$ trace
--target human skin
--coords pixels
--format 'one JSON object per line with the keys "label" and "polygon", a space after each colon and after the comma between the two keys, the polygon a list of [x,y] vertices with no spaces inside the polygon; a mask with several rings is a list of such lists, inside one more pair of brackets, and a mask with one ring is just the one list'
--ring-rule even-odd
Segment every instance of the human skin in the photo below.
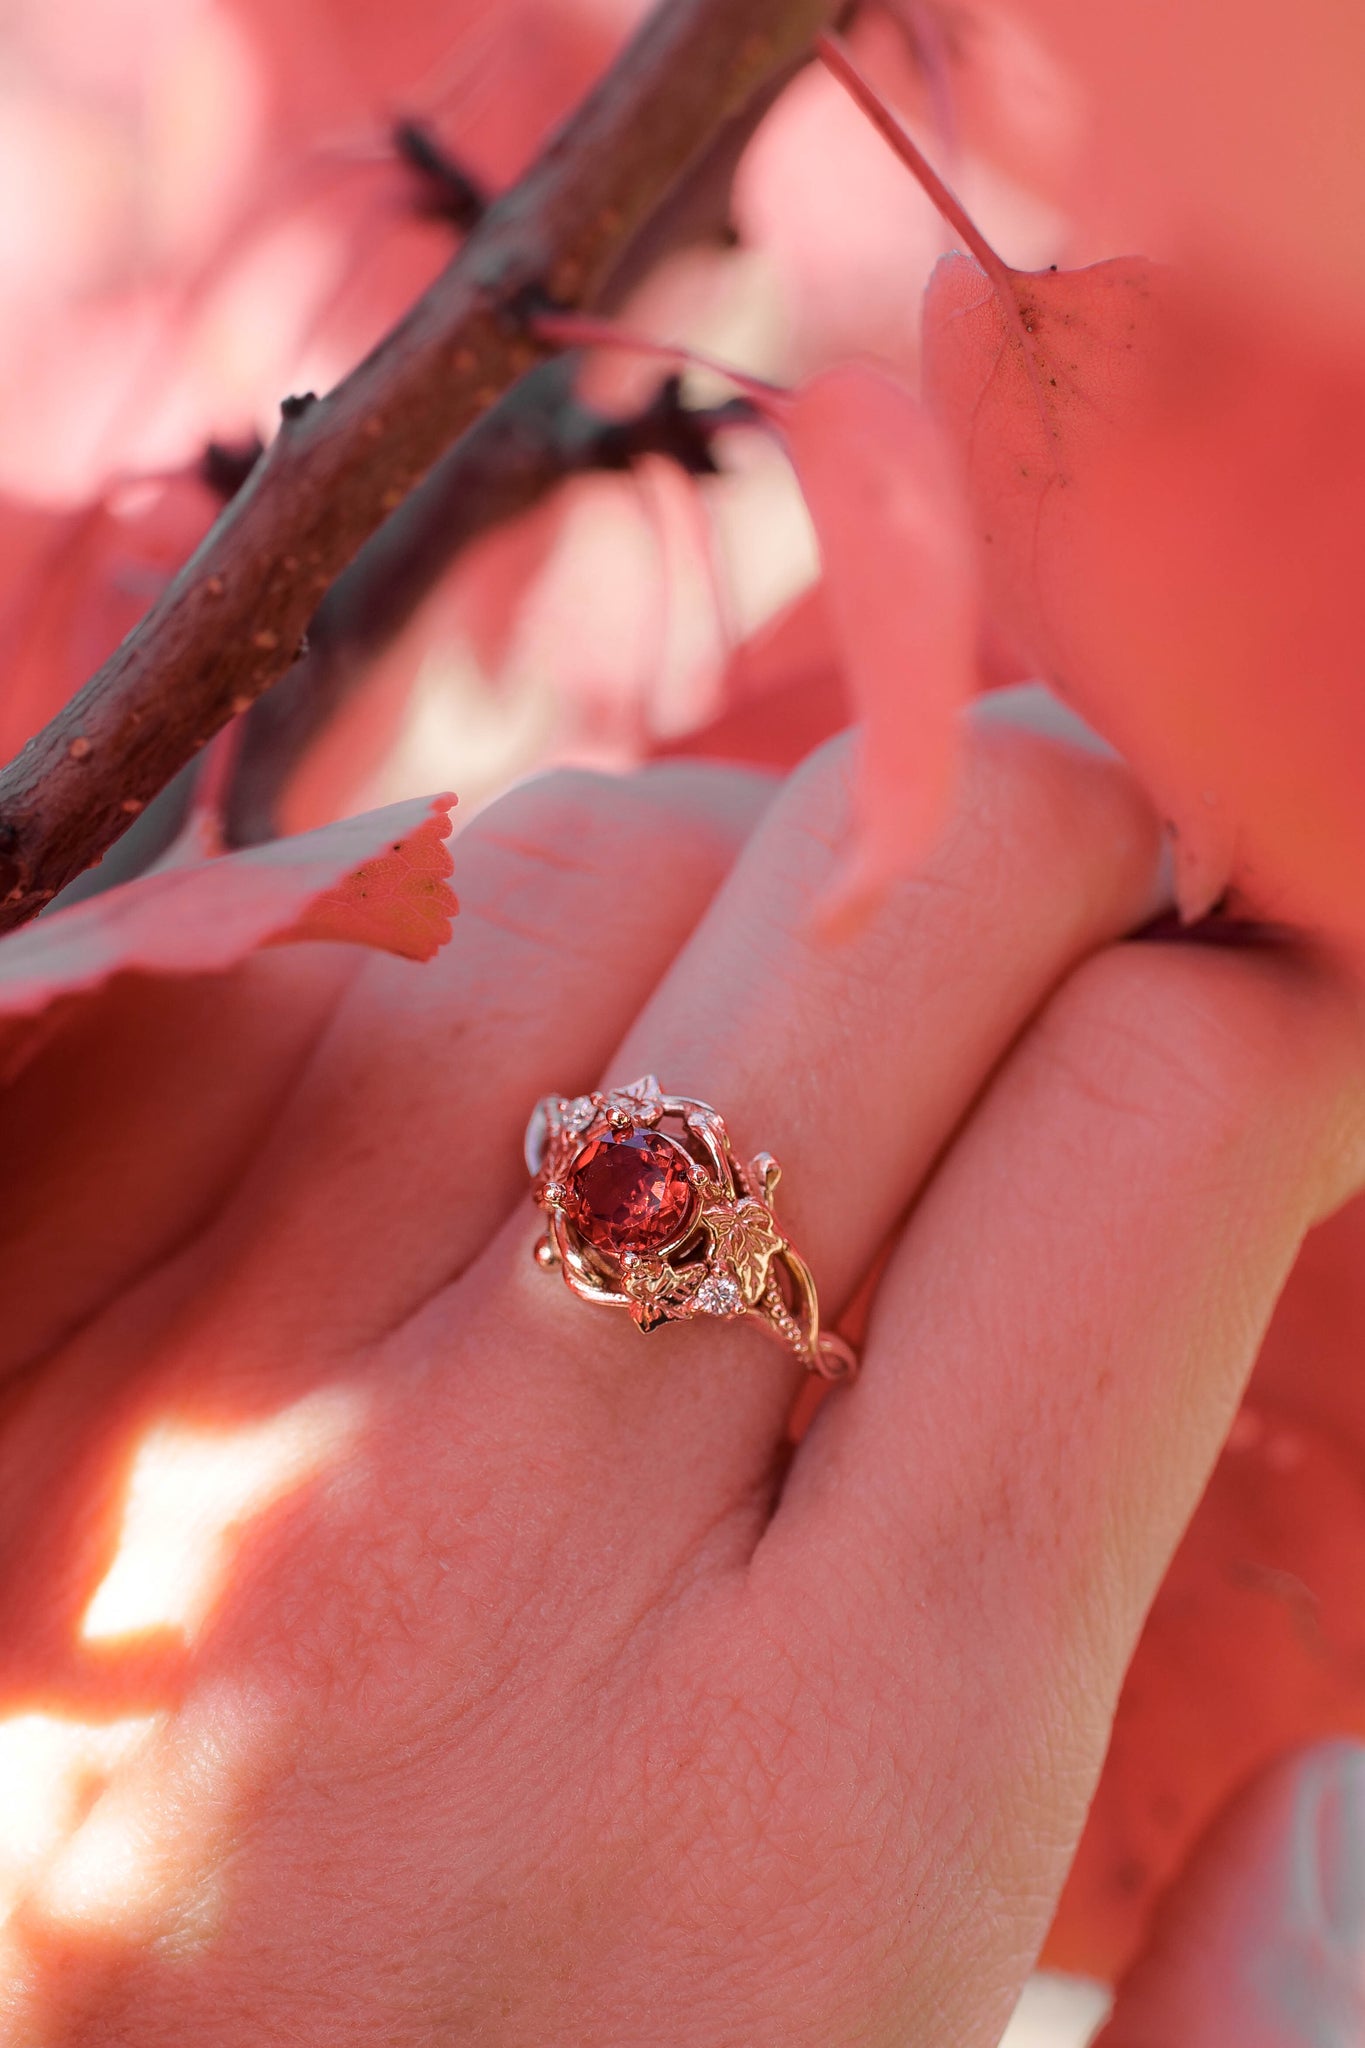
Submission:
{"label": "human skin", "polygon": [[1353,2048],[1365,2037],[1365,1747],[1331,1739],[1281,1758],[1243,1787],[1210,1827],[1157,1911],[1145,1951],[1125,1977],[1112,2018],[1096,2042],[1100,2048]]}
{"label": "human skin", "polygon": [[[297,2043],[892,2048],[995,2043],[1040,1943],[1100,1769],[1113,1702],[1145,1610],[1219,1448],[1297,1243],[1365,1175],[1365,1024],[1347,978],[1308,953],[1124,942],[1159,906],[1159,826],[1118,764],[1035,734],[976,722],[955,815],[931,859],[849,940],[826,943],[811,915],[841,856],[851,761],[838,741],[781,786],[684,764],[621,780],[557,775],[510,793],[458,841],[461,912],[451,946],[427,968],[326,948],[281,951],[210,984],[118,986],[60,1033],[0,1108],[0,1151],[31,1198],[0,1249],[7,1383],[0,1440],[0,1736],[19,1714],[147,1724],[13,1885],[0,2011],[23,2048]],[[857,1385],[831,1393],[794,1451],[786,1436],[801,1371],[752,1325],[637,1330],[536,1268],[519,1139],[535,1098],[647,1072],[722,1109],[743,1155],[768,1146],[784,1166],[777,1206],[834,1309],[886,1246]],[[228,1517],[214,1590],[197,1611],[92,1642],[81,1620],[115,1553],[131,1464],[157,1430],[265,1431],[294,1419],[293,1462],[270,1498]]]}

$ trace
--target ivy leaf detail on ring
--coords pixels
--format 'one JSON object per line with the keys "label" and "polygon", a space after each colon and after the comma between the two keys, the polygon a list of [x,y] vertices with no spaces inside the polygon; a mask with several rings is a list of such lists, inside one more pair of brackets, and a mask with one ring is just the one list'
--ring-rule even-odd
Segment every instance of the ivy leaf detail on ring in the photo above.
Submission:
{"label": "ivy leaf detail on ring", "polygon": [[580,1147],[580,1140],[562,1130],[554,1130],[548,1140],[540,1173],[538,1177],[542,1194],[545,1187],[563,1183],[569,1168]]}
{"label": "ivy leaf detail on ring", "polygon": [[562,1106],[561,1124],[564,1131],[575,1136],[584,1135],[600,1114],[597,1096],[590,1094],[567,1100]]}
{"label": "ivy leaf detail on ring", "polygon": [[700,1278],[700,1270],[676,1270],[661,1258],[633,1256],[623,1262],[622,1288],[631,1298],[630,1314],[642,1329],[649,1330],[665,1320],[686,1312],[686,1305]]}
{"label": "ivy leaf detail on ring", "polygon": [[786,1243],[767,1207],[755,1198],[743,1197],[738,1202],[706,1205],[703,1216],[713,1238],[717,1264],[729,1267],[738,1279],[747,1302],[754,1305],[763,1297],[772,1258]]}
{"label": "ivy leaf detail on ring", "polygon": [[621,1088],[611,1090],[595,1098],[607,1116],[615,1112],[623,1112],[631,1117],[634,1123],[649,1125],[656,1123],[662,1113],[662,1092],[657,1076],[647,1075]]}

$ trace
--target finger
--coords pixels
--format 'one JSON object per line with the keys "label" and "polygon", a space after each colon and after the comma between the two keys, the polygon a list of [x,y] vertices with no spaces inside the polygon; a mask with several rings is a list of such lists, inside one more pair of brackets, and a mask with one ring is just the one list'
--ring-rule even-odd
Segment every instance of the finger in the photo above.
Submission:
{"label": "finger", "polygon": [[1148,1946],[1119,1987],[1115,2009],[1094,2048],[1338,2048],[1352,2048],[1365,2038],[1365,1750],[1353,1743],[1331,1741],[1278,1762],[1254,1781],[1213,1824],[1158,1911]]}
{"label": "finger", "polygon": [[771,792],[769,779],[733,770],[674,762],[625,777],[560,770],[512,790],[471,824],[455,844],[461,909],[448,947],[422,967],[376,955],[358,972],[208,1250],[216,1269],[217,1343],[230,1354],[235,1323],[260,1332],[263,1304],[282,1358],[321,1323],[341,1344],[359,1343],[392,1326],[462,1269],[525,1192],[521,1144],[528,1104],[551,1086],[589,1086],[619,1036],[701,914]]}
{"label": "finger", "polygon": [[[814,931],[811,913],[836,872],[847,814],[850,756],[846,741],[821,750],[783,789],[712,907],[610,1064],[613,1080],[653,1071],[667,1090],[709,1101],[725,1116],[741,1159],[770,1148],[783,1166],[777,1213],[814,1271],[829,1316],[852,1287],[1012,1038],[1074,961],[1141,918],[1151,906],[1158,856],[1158,827],[1133,783],[1117,764],[1018,730],[974,721],[956,815],[923,872],[897,889],[853,941],[830,947]],[[579,1303],[555,1277],[525,1268],[525,1239],[515,1246],[528,1359],[517,1375],[530,1411],[562,1401],[612,1447],[623,1488],[649,1489],[652,1521],[670,1527],[670,1503],[685,1520],[732,1498],[761,1508],[800,1369],[754,1325],[674,1324],[641,1336],[624,1315]],[[575,1345],[582,1367],[566,1375],[565,1354]]]}
{"label": "finger", "polygon": [[[916,1756],[941,1756],[929,1836],[899,1848],[927,1884],[922,1910],[955,1913],[955,1995],[969,1999],[972,1974],[1036,1951],[1099,1772],[1114,1701],[1143,1616],[1225,1435],[1276,1295],[1306,1229],[1365,1169],[1365,1041],[1358,997],[1322,964],[1286,955],[1130,944],[1087,962],[1054,999],[997,1078],[918,1207],[878,1290],[862,1379],[846,1401],[827,1401],[796,1457],[781,1506],[754,1560],[753,1585],[797,1626],[813,1669],[838,1669],[840,1693],[877,1699],[887,1751],[908,1782]],[[951,1837],[998,1908],[990,1916],[938,1897],[928,1858]]]}

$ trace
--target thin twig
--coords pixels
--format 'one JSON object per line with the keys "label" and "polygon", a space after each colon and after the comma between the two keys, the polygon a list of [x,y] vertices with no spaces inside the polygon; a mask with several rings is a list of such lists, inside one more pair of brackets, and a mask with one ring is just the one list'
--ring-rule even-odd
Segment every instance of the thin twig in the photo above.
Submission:
{"label": "thin twig", "polygon": [[292,665],[308,621],[336,576],[453,442],[539,359],[521,316],[531,303],[589,304],[682,172],[768,81],[797,59],[835,11],[834,0],[665,0],[522,180],[491,208],[445,271],[378,347],[331,394],[285,401],[279,433],[242,490],[151,612],[83,689],[0,775],[0,930],[20,924],[106,849],[186,760]]}
{"label": "thin twig", "polygon": [[923,155],[906,128],[860,70],[842,39],[826,32],[817,38],[817,51],[824,64],[912,172],[941,216],[961,239],[963,245],[1006,299],[1013,301],[1012,272],[971,219],[965,208]]}
{"label": "thin twig", "polygon": [[730,381],[759,406],[779,406],[789,395],[785,388],[742,370],[701,349],[652,337],[615,322],[573,312],[554,311],[537,314],[528,324],[533,337],[566,346],[603,347],[694,366]]}
{"label": "thin twig", "polygon": [[932,168],[900,120],[860,70],[847,47],[838,36],[823,31],[815,42],[819,57],[910,170],[948,225],[954,230],[987,277],[1005,321],[1015,334],[1039,415],[1042,432],[1060,473],[1060,454],[1056,425],[1047,404],[1040,368],[1031,340],[1032,324],[1020,302],[1019,285],[1024,275],[1007,265],[977,227],[957,197]]}

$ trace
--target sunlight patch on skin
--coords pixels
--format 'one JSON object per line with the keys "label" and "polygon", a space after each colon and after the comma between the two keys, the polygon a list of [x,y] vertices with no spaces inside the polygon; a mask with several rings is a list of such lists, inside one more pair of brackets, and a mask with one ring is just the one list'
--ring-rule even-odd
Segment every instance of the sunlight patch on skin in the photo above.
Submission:
{"label": "sunlight patch on skin", "polygon": [[68,1839],[106,1788],[115,1769],[129,1758],[164,1720],[164,1715],[139,1716],[93,1726],[44,1712],[12,1716],[0,1726],[0,1926]]}
{"label": "sunlight patch on skin", "polygon": [[[198,1899],[198,1924],[215,1906],[207,1876],[232,1825],[235,1776],[268,1733],[254,1717],[246,1742],[240,1686],[233,1684],[230,1699],[196,1690],[177,1710],[97,1723],[45,1711],[0,1718],[0,2035],[7,2008],[26,1999],[25,1921],[36,1912],[49,1927],[123,1934],[182,1917],[186,1893]],[[353,1390],[314,1392],[266,1420],[235,1428],[210,1429],[158,1423],[144,1435],[133,1458],[117,1551],[80,1624],[82,1640],[107,1644],[170,1628],[191,1643],[209,1615],[251,1519],[339,1458],[356,1441],[365,1397]]]}
{"label": "sunlight patch on skin", "polygon": [[214,1933],[220,1921],[220,1867],[238,1826],[240,1798],[280,1740],[280,1721],[268,1702],[239,1677],[213,1679],[194,1693],[114,1779],[46,1868],[29,1902],[50,1929],[157,1939],[163,1953],[185,1954]]}
{"label": "sunlight patch on skin", "polygon": [[[50,1939],[82,1938],[144,1945],[154,1941],[163,1960],[186,1961],[220,1934],[224,1911],[223,1879],[242,1826],[243,1801],[260,1778],[293,1751],[294,1720],[235,1678],[212,1681],[174,1713],[153,1717],[145,1740],[133,1742],[96,1788],[77,1802],[77,1819],[23,1889],[7,1929],[0,1918],[0,2043],[45,2039],[33,2020],[52,1991]],[[18,2015],[31,2030],[5,2031],[10,2015]]]}
{"label": "sunlight patch on skin", "polygon": [[244,1523],[335,1459],[354,1438],[359,1419],[356,1397],[335,1389],[310,1395],[265,1421],[235,1429],[208,1429],[159,1424],[144,1437],[133,1463],[117,1552],[83,1617],[79,1633],[84,1641],[107,1641],[156,1629],[178,1629],[190,1643],[210,1612]]}
{"label": "sunlight patch on skin", "polygon": [[106,1933],[140,1917],[157,1888],[158,1871],[154,1825],[146,1809],[144,1788],[117,1784],[110,1787],[52,1860],[34,1896],[50,1920],[69,1925],[97,1926]]}
{"label": "sunlight patch on skin", "polygon": [[[81,1999],[84,1961],[92,1960],[97,1974],[112,1958],[107,1942],[158,1942],[162,1954],[182,1960],[215,1936],[222,1920],[221,1872],[237,1823],[244,1765],[278,1739],[278,1723],[237,1683],[218,1682],[180,1711],[97,1725],[48,1714],[19,1715],[0,1723],[0,1844],[7,1861],[0,1873],[0,2044],[37,2048],[53,2039],[53,2012],[68,1992]],[[70,1946],[74,1938],[94,1938],[97,1947]]]}

